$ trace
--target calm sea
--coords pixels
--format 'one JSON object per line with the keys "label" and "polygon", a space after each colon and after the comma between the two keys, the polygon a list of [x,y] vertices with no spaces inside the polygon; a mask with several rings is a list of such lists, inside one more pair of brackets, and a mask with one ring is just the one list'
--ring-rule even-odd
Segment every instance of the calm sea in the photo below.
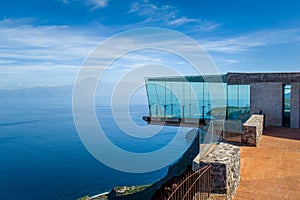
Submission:
{"label": "calm sea", "polygon": [[[111,190],[114,186],[123,185],[134,185],[147,184],[155,181],[163,177],[167,171],[167,167],[160,170],[148,173],[138,174],[126,173],[114,170],[104,165],[90,155],[81,142],[75,128],[72,113],[71,99],[65,100],[57,98],[0,98],[0,199],[76,199],[85,195],[94,195]],[[148,152],[162,147],[172,140],[177,129],[168,127],[163,129],[161,133],[149,139],[141,139],[137,141],[121,131],[116,125],[113,120],[109,107],[97,105],[96,108],[99,121],[110,139],[119,146],[126,150],[134,152]],[[130,108],[131,116],[134,122],[140,125],[146,125],[141,116],[148,114],[147,105],[133,104]],[[183,153],[190,143],[182,137],[177,142]]]}

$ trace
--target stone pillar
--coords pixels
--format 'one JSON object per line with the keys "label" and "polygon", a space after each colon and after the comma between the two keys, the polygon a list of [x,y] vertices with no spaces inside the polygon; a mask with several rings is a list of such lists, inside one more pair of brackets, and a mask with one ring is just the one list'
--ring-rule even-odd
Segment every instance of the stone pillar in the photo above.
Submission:
{"label": "stone pillar", "polygon": [[291,83],[291,117],[291,125],[290,123],[291,128],[300,128],[300,83]]}
{"label": "stone pillar", "polygon": [[254,115],[252,115],[243,125],[243,131],[241,137],[241,143],[244,145],[257,146],[260,139],[263,133],[264,127],[264,115],[260,115],[256,114]]}
{"label": "stone pillar", "polygon": [[200,167],[207,165],[211,165],[211,192],[217,194],[224,194],[227,200],[232,199],[232,198],[238,186],[240,179],[240,147],[225,143],[221,143],[207,155],[203,158],[202,158],[200,163]]}

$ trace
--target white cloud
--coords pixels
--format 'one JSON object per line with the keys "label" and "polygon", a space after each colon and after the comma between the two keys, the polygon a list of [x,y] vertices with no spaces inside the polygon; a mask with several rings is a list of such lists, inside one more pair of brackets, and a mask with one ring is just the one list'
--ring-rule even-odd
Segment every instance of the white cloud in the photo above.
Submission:
{"label": "white cloud", "polygon": [[16,60],[10,59],[0,59],[0,65],[6,64],[10,64],[16,62]]}
{"label": "white cloud", "polygon": [[183,17],[169,21],[169,25],[180,25],[192,22],[197,22],[200,20],[198,19],[194,19],[188,18],[185,16]]}
{"label": "white cloud", "polygon": [[141,2],[143,3],[138,2],[134,2],[133,4],[132,2],[131,8],[129,11],[129,13],[135,13],[139,15],[140,16],[142,16],[152,20],[160,20],[167,21],[171,19],[172,20],[176,18],[176,14],[177,10],[173,7],[168,5],[158,6],[157,5],[146,2]]}
{"label": "white cloud", "polygon": [[144,61],[149,62],[158,63],[162,61],[162,59],[158,57],[155,57],[155,53],[154,56],[152,54],[150,58],[150,56],[145,56],[150,54],[149,53],[148,51],[146,55],[136,54],[128,54],[123,56],[122,59],[128,60],[131,61]]}
{"label": "white cloud", "polygon": [[233,64],[238,63],[238,60],[234,59],[228,59],[224,61],[227,63],[225,64]]}
{"label": "white cloud", "polygon": [[55,62],[70,62],[74,63],[79,60],[82,60],[89,52],[92,48],[96,46],[100,39],[89,35],[83,31],[82,31],[65,26],[43,26],[21,25],[17,24],[13,26],[11,22],[9,25],[3,25],[3,21],[0,21],[0,56],[2,60],[17,60],[22,60],[22,62],[42,62],[45,60]]}
{"label": "white cloud", "polygon": [[[15,83],[16,78],[20,82],[24,81],[24,86],[29,86],[25,82],[31,82],[30,79],[36,79],[36,83],[52,84],[57,83],[71,84],[74,78],[74,69],[78,70],[84,59],[97,44],[103,40],[104,38],[96,37],[85,31],[65,26],[38,26],[22,23],[29,20],[21,20],[7,19],[0,21],[0,66],[1,68],[0,77],[2,85],[9,86],[14,89],[16,82]],[[7,76],[7,74],[14,74],[12,75]]]}
{"label": "white cloud", "polygon": [[60,0],[61,2],[66,4],[75,3],[81,3],[85,5],[93,7],[92,8],[92,10],[94,10],[108,6],[109,0]]}
{"label": "white cloud", "polygon": [[141,17],[142,17],[146,18],[140,23],[138,24],[148,25],[150,26],[159,24],[173,28],[185,25],[189,25],[189,29],[195,29],[198,31],[210,31],[214,30],[221,25],[213,22],[200,19],[189,18],[189,17],[180,15],[178,10],[174,7],[169,5],[163,5],[159,6],[148,2],[149,1],[143,1],[141,2],[136,2],[132,3],[131,8],[128,12],[129,13],[134,13]]}
{"label": "white cloud", "polygon": [[86,2],[85,0],[86,4],[91,5],[93,9],[103,8],[107,6],[109,1],[110,0],[86,0]]}
{"label": "white cloud", "polygon": [[269,46],[292,43],[300,42],[300,29],[277,29],[273,30],[267,30],[259,31],[251,33],[248,33],[234,37],[224,38],[211,38],[208,40],[202,42],[203,45],[207,50],[212,51],[226,53],[237,53],[246,51],[252,48],[265,46]]}

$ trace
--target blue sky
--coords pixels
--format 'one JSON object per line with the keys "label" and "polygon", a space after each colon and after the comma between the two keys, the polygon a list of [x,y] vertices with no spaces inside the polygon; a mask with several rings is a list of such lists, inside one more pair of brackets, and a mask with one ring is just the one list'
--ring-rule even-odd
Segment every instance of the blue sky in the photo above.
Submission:
{"label": "blue sky", "polygon": [[[296,0],[278,1],[203,0],[193,1],[183,1],[175,0],[171,1],[145,0],[138,1],[96,0],[41,0],[15,1],[3,1],[0,6],[0,89],[13,89],[26,87],[66,85],[72,84],[81,65],[88,54],[103,40],[113,35],[133,28],[148,27],[162,27],[179,31],[191,37],[201,44],[208,52],[216,64],[220,72],[224,73],[229,72],[286,71],[300,71],[300,2]],[[130,62],[123,59],[124,64],[133,66],[144,62],[165,63],[172,64],[169,57],[152,52],[143,51],[133,55],[135,63]]]}

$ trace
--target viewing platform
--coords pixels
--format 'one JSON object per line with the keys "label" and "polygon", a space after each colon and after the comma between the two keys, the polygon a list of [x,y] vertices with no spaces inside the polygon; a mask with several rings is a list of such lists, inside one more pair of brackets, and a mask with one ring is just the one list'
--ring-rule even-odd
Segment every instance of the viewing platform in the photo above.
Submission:
{"label": "viewing platform", "polygon": [[261,138],[258,146],[256,147],[240,146],[241,166],[241,180],[234,196],[234,200],[251,199],[255,200],[264,199],[280,200],[287,199],[300,199],[300,190],[299,192],[300,184],[300,129],[283,128],[268,126],[264,132],[264,134]]}
{"label": "viewing platform", "polygon": [[143,119],[145,121],[149,124],[154,125],[173,126],[193,127],[197,128],[201,128],[205,126],[209,121],[209,119],[188,118],[170,117],[156,117],[144,116]]}

